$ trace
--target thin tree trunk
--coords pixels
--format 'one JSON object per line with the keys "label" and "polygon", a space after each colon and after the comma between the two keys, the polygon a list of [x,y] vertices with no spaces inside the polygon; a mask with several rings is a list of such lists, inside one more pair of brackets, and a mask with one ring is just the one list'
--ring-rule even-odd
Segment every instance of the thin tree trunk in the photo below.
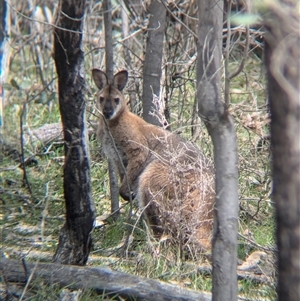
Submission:
{"label": "thin tree trunk", "polygon": [[[122,35],[123,39],[127,38],[128,37],[130,32],[129,23],[128,12],[126,8],[125,4],[126,3],[122,0],[120,2],[122,8],[121,9],[122,29]],[[124,54],[124,58],[126,63],[127,69],[132,69],[131,64],[131,58],[129,48],[130,50],[130,45],[129,40],[125,39],[123,43]],[[133,90],[132,87],[128,92],[130,101],[130,105],[131,111],[134,111],[135,107],[137,103],[136,94]],[[130,82],[129,84],[128,82],[127,86],[131,86]],[[134,78],[133,80],[130,81],[134,81]]]}
{"label": "thin tree trunk", "polygon": [[111,9],[112,9],[110,0],[104,0],[103,4],[104,10],[104,16],[105,36],[105,48],[106,68],[106,73],[108,77],[109,81],[113,79],[114,72],[113,70],[114,64],[113,50],[112,33],[112,20]]}
{"label": "thin tree trunk", "polygon": [[91,194],[90,177],[90,166],[88,144],[85,116],[85,82],[83,76],[83,53],[81,49],[84,11],[85,1],[77,0],[60,0],[56,22],[57,27],[65,29],[54,28],[54,58],[59,81],[59,103],[62,122],[65,145],[64,183],[63,183],[66,208],[66,222],[60,233],[59,242],[53,261],[65,264],[69,264],[84,265],[87,261],[91,245],[91,232],[93,228],[95,209]]}
{"label": "thin tree trunk", "polygon": [[159,1],[155,0],[151,0],[149,11],[150,17],[148,27],[148,34],[146,46],[146,51],[143,72],[143,94],[142,98],[143,104],[143,116],[144,120],[148,122],[156,125],[161,126],[159,120],[154,116],[149,113],[154,109],[153,100],[153,94],[160,97],[160,84],[162,73],[162,66],[163,48],[164,34],[166,18],[166,9],[164,5]]}
{"label": "thin tree trunk", "polygon": [[2,141],[2,129],[4,122],[4,118],[3,114],[4,104],[5,98],[3,85],[6,81],[6,79],[9,69],[9,42],[10,30],[10,26],[9,7],[6,1],[0,0],[0,144]]}
{"label": "thin tree trunk", "polygon": [[[126,8],[125,4],[123,0],[120,0],[121,10],[122,29],[122,38],[124,39],[128,37],[129,33],[129,23],[128,12],[126,9]],[[129,49],[129,44],[127,39],[123,42],[124,48],[124,58],[126,63],[128,67],[131,65],[131,59]]]}
{"label": "thin tree trunk", "polygon": [[282,0],[281,3],[269,4],[268,12],[265,16],[266,33],[265,38],[265,62],[267,69],[269,98],[271,114],[271,134],[273,177],[273,197],[276,208],[278,256],[278,301],[293,301],[300,300],[300,133],[300,50],[299,15],[296,0],[293,5],[290,0],[288,6]]}
{"label": "thin tree trunk", "polygon": [[[106,65],[106,73],[110,81],[113,79],[114,72],[113,69],[114,65],[113,48],[112,25],[111,4],[111,0],[104,0],[104,6],[105,14],[104,12],[105,35],[105,43]],[[112,161],[108,158],[109,183],[110,187],[111,203],[111,213],[116,212],[115,217],[119,214],[119,194],[118,179],[116,170],[114,165]]]}
{"label": "thin tree trunk", "polygon": [[208,129],[210,135],[214,146],[214,155],[216,178],[216,197],[213,242],[213,300],[235,301],[237,297],[237,236],[238,214],[238,180],[237,157],[237,148],[236,135],[233,121],[223,100],[221,94],[221,72],[223,1],[217,0],[198,0],[199,21],[197,46],[198,50],[197,75],[197,93],[199,104],[199,114]]}

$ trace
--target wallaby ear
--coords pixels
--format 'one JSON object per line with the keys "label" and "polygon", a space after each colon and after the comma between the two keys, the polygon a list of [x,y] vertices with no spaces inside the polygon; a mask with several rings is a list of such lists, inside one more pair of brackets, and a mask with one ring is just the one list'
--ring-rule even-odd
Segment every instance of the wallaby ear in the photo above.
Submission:
{"label": "wallaby ear", "polygon": [[113,84],[119,91],[122,91],[126,85],[126,84],[128,80],[128,72],[125,70],[123,70],[114,75]]}
{"label": "wallaby ear", "polygon": [[93,70],[92,68],[92,76],[95,83],[99,90],[102,90],[108,83],[107,75],[102,71],[98,69],[94,68]]}

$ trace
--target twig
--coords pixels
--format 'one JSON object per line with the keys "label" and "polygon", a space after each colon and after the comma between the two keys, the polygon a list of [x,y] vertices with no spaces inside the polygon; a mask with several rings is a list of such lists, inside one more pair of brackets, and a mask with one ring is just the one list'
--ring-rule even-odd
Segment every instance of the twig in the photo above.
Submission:
{"label": "twig", "polygon": [[225,86],[224,90],[225,110],[228,111],[229,105],[229,91],[230,87],[229,68],[229,57],[230,49],[229,51],[230,46],[231,34],[231,30],[230,26],[231,26],[229,15],[231,12],[232,1],[230,0],[228,1],[227,14],[227,34],[225,50],[225,60],[224,64],[225,76]]}
{"label": "twig", "polygon": [[246,37],[245,46],[243,54],[242,60],[237,70],[228,75],[230,80],[237,76],[243,69],[248,55],[249,41],[250,41],[249,36],[249,27],[247,24],[246,28],[246,32],[245,33]]}
{"label": "twig", "polygon": [[31,273],[28,278],[28,271],[27,266],[25,260],[25,258],[22,258],[22,261],[25,272],[26,278],[26,284],[23,291],[21,296],[19,300],[19,301],[23,301],[22,300],[24,297],[27,291],[29,285],[33,277],[35,271],[38,265],[39,261],[39,259],[36,263],[33,268]]}
{"label": "twig", "polygon": [[229,64],[230,46],[232,29],[231,28],[231,21],[229,17],[228,16],[230,15],[231,11],[232,1],[230,0],[228,1],[227,16],[227,35],[226,39],[225,56],[225,61],[224,65],[225,73],[225,90],[224,88],[225,109],[228,110],[229,106],[230,85],[230,81],[240,73],[244,68],[248,53],[249,43],[250,39],[249,38],[249,27],[247,24],[245,31],[245,35],[246,37],[244,50],[242,60],[239,66],[236,70],[231,73],[229,73]]}
{"label": "twig", "polygon": [[60,30],[69,32],[77,34],[82,34],[82,32],[81,31],[77,31],[64,28],[61,27],[54,24],[53,24],[46,22],[31,18],[20,12],[15,8],[7,2],[7,3],[12,10],[16,12],[16,13],[22,17],[31,21],[34,22],[40,23],[44,25],[47,25]]}
{"label": "twig", "polygon": [[11,193],[10,190],[2,188],[0,190],[1,194],[7,195],[13,198],[17,198],[29,205],[30,209],[31,208],[31,204],[29,200],[30,197],[27,195],[22,195],[14,193]]}
{"label": "twig", "polygon": [[43,212],[42,212],[41,229],[41,241],[44,242],[44,233],[45,225],[45,221],[47,214],[48,207],[49,203],[49,182],[47,182],[45,188],[46,190],[44,198],[45,202],[45,206]]}
{"label": "twig", "polygon": [[25,182],[29,191],[29,192],[32,197],[32,191],[31,186],[28,179],[26,169],[24,157],[24,151],[23,130],[23,121],[24,113],[26,109],[26,102],[24,102],[23,105],[22,111],[20,117],[20,138],[21,150],[20,159],[21,163],[21,167],[23,171],[23,182]]}
{"label": "twig", "polygon": [[28,282],[29,274],[26,262],[24,257],[22,257],[22,265],[25,273],[26,281],[27,282]]}
{"label": "twig", "polygon": [[268,247],[270,248],[264,247],[258,244],[252,240],[243,235],[239,233],[238,232],[238,236],[239,236],[251,243],[253,245],[262,250],[269,252],[272,251],[270,252],[274,252],[278,253],[278,250],[274,247]]}
{"label": "twig", "polygon": [[[267,284],[271,283],[271,277],[264,275],[256,274],[252,271],[241,271],[237,270],[237,276],[239,280],[249,280],[252,282],[260,284]],[[206,264],[198,266],[187,264],[184,266],[186,267],[193,270],[185,273],[181,274],[181,277],[186,277],[195,274],[195,273],[203,275],[212,275],[212,269],[211,265]]]}
{"label": "twig", "polygon": [[260,197],[257,204],[257,210],[256,211],[252,216],[253,219],[256,217],[260,209],[260,204],[263,199],[263,197]]}
{"label": "twig", "polygon": [[110,213],[105,219],[107,219],[115,215],[115,214],[120,212],[120,210],[127,206],[129,203],[130,202],[126,203],[125,203],[118,208],[120,209],[115,210],[115,211]]}

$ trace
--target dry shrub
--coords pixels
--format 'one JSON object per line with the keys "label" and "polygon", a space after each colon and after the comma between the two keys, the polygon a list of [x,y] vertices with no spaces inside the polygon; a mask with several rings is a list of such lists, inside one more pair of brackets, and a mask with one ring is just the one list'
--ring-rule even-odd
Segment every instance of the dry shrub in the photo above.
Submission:
{"label": "dry shrub", "polygon": [[165,148],[164,153],[159,156],[148,165],[140,176],[139,185],[139,200],[142,206],[156,238],[167,237],[170,243],[179,247],[182,253],[186,251],[195,258],[199,252],[205,252],[211,249],[211,243],[213,219],[214,189],[214,180],[212,163],[206,158],[196,146],[189,142],[183,141],[174,148],[170,141],[164,141]]}

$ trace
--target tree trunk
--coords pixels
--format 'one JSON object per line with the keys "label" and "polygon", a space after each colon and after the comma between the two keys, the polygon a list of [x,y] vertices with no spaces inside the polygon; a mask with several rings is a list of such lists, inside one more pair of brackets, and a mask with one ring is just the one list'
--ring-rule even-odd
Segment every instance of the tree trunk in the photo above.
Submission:
{"label": "tree trunk", "polygon": [[[112,25],[111,6],[111,0],[104,0],[104,4],[103,2],[105,13],[104,12],[105,35],[105,41],[106,73],[110,81],[112,81],[114,73],[113,69],[114,65],[113,48]],[[109,183],[110,187],[111,205],[111,213],[115,212],[114,219],[119,215],[119,190],[117,173],[116,169],[112,160],[108,158],[108,163]]]}
{"label": "tree trunk", "polygon": [[161,126],[161,124],[157,118],[149,113],[154,110],[153,98],[153,94],[160,97],[160,84],[162,72],[163,43],[164,39],[164,35],[166,16],[166,8],[160,1],[152,0],[149,9],[150,19],[149,17],[148,34],[146,46],[146,51],[143,72],[143,94],[142,98],[143,104],[143,119],[148,122],[154,124]]}
{"label": "tree trunk", "polygon": [[216,175],[216,197],[213,242],[213,286],[212,290],[213,294],[213,300],[229,300],[233,301],[237,299],[237,236],[238,214],[238,180],[237,157],[237,148],[236,135],[233,121],[221,96],[221,72],[223,1],[217,0],[198,0],[199,22],[197,47],[198,51],[197,74],[197,93],[199,104],[199,114],[205,123],[213,142],[214,148],[214,156]]}
{"label": "tree trunk", "polygon": [[4,121],[3,111],[4,107],[4,91],[3,84],[5,83],[6,79],[9,69],[9,48],[10,24],[9,7],[6,0],[0,0],[0,144],[2,141],[2,129]]}
{"label": "tree trunk", "polygon": [[[125,61],[127,70],[133,70],[131,60],[130,50],[132,47],[132,43],[130,43],[130,41],[126,39],[129,35],[130,34],[129,17],[128,18],[129,13],[126,8],[125,0],[121,0],[120,3],[121,7],[122,31],[122,38],[126,40],[123,41],[124,57]],[[135,105],[136,107],[137,101],[136,92],[131,88],[132,89],[128,89],[128,91],[130,102],[130,106],[132,113],[135,109]],[[129,77],[129,81],[127,85],[129,87],[133,85],[134,87],[135,83],[135,79],[130,79]]]}
{"label": "tree trunk", "polygon": [[105,36],[105,56],[106,62],[106,76],[107,74],[109,80],[112,81],[114,73],[113,69],[114,65],[113,49],[113,45],[112,38],[113,40],[112,33],[112,20],[111,11],[112,9],[110,0],[104,0],[103,3],[104,11],[105,9],[104,16]]}
{"label": "tree trunk", "polygon": [[83,53],[81,49],[84,11],[85,1],[77,0],[60,0],[56,22],[57,28],[54,29],[54,54],[56,69],[58,74],[59,94],[59,104],[63,127],[65,155],[64,176],[64,194],[66,206],[66,222],[61,231],[59,242],[53,261],[65,264],[69,264],[84,265],[87,261],[91,245],[91,232],[93,228],[95,210],[91,195],[90,176],[90,166],[88,144],[85,116],[85,101],[84,97],[85,87],[85,82],[83,76]]}
{"label": "tree trunk", "polygon": [[271,113],[271,134],[273,177],[273,198],[276,205],[277,233],[277,241],[279,254],[278,261],[278,300],[285,301],[295,301],[300,299],[300,182],[300,137],[299,133],[300,127],[300,59],[299,8],[296,0],[293,5],[290,0],[288,5],[284,5],[285,0],[275,5],[269,4],[268,12],[265,16],[266,33],[265,38],[265,63],[267,68],[269,100]]}

